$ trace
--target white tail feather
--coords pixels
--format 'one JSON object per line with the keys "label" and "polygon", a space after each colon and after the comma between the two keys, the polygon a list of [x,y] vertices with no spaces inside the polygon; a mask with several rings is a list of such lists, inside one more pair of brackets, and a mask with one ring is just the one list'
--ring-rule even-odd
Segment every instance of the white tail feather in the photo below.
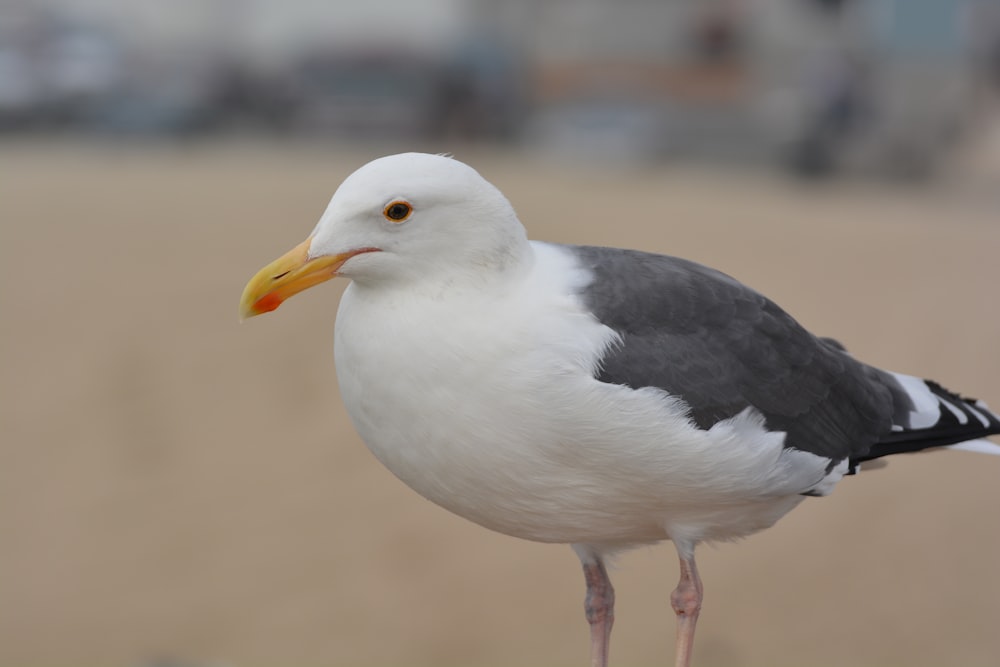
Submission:
{"label": "white tail feather", "polygon": [[996,455],[1000,455],[1000,444],[995,443],[984,439],[978,439],[976,440],[971,440],[947,446],[948,449]]}

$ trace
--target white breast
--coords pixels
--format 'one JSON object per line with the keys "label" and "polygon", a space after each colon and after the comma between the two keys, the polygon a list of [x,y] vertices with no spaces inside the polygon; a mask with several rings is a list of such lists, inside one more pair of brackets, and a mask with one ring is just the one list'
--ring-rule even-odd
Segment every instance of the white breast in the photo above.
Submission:
{"label": "white breast", "polygon": [[432,295],[351,285],[344,295],[337,320],[335,355],[343,401],[359,434],[378,459],[418,493],[453,512],[494,530],[537,541],[619,544],[649,543],[681,531],[690,539],[725,539],[768,527],[802,498],[796,495],[821,476],[823,469],[786,455],[780,434],[766,432],[759,418],[748,412],[702,432],[687,422],[684,404],[656,389],[631,389],[597,382],[593,374],[607,346],[616,343],[615,333],[595,320],[574,296],[590,279],[565,248],[532,243],[536,257],[529,271],[488,291],[458,289]]}

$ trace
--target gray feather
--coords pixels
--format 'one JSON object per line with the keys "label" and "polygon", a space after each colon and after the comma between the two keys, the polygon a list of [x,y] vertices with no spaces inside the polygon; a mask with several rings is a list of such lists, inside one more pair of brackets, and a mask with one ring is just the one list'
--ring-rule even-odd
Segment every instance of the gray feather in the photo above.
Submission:
{"label": "gray feather", "polygon": [[633,387],[657,387],[686,401],[693,423],[706,429],[752,405],[764,415],[769,429],[786,432],[785,445],[838,461],[863,456],[896,423],[905,425],[911,400],[889,374],[854,360],[836,340],[814,337],[772,301],[725,274],[684,259],[613,248],[575,246],[570,248],[595,277],[580,296],[597,319],[617,332],[623,341],[605,355],[598,377],[601,381]]}

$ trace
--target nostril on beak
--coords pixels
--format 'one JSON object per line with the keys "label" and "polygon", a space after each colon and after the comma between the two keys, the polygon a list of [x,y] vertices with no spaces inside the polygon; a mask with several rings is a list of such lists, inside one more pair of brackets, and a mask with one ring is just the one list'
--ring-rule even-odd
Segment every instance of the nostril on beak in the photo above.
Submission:
{"label": "nostril on beak", "polygon": [[290,272],[291,271],[286,271],[284,272],[279,274],[272,277],[272,281],[277,280],[289,274]]}

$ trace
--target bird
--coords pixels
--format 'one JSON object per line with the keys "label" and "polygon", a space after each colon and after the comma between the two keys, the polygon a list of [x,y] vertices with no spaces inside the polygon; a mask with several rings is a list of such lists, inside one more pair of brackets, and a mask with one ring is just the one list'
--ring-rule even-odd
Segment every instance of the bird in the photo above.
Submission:
{"label": "bird", "polygon": [[240,299],[241,319],[273,311],[293,295],[340,275],[350,281],[340,300],[334,330],[334,363],[342,399],[355,430],[377,459],[404,483],[432,502],[485,528],[532,541],[570,544],[582,564],[592,667],[607,667],[615,594],[606,568],[610,558],[633,547],[671,540],[679,558],[680,578],[670,598],[677,625],[675,666],[689,667],[704,592],[694,553],[700,543],[733,540],[764,530],[809,497],[829,495],[841,480],[887,455],[942,447],[1000,454],[1000,445],[985,439],[1000,432],[1000,418],[981,401],[960,396],[933,381],[881,369],[858,360],[834,339],[815,336],[767,297],[721,272],[686,259],[626,249],[531,241],[509,200],[475,169],[449,155],[407,153],[376,158],[345,178],[307,239],[251,277]]}

